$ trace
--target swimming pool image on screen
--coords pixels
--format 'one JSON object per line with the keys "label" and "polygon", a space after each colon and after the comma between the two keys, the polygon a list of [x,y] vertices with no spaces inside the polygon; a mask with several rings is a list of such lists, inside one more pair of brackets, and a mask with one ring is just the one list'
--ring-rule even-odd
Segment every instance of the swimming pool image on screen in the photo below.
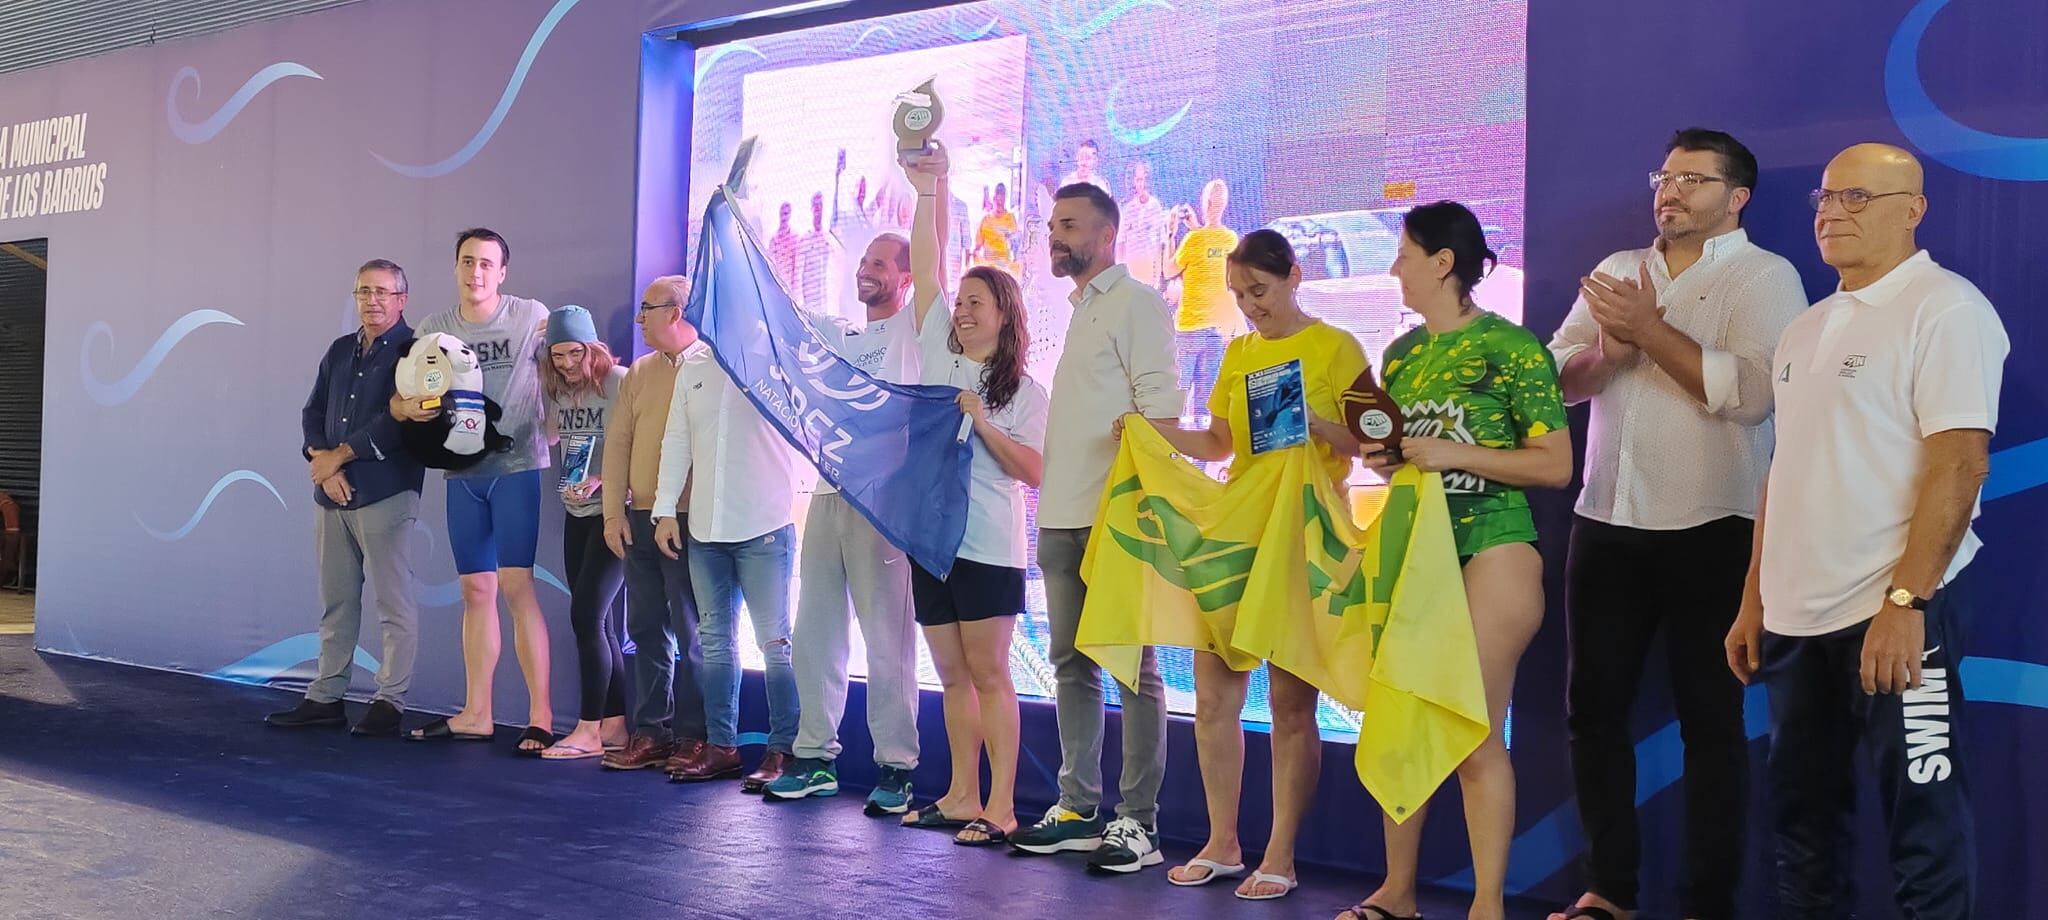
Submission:
{"label": "swimming pool image on screen", "polygon": [[[1246,326],[1224,282],[1223,259],[1243,233],[1269,227],[1287,236],[1301,258],[1303,309],[1355,335],[1376,366],[1386,345],[1417,323],[1388,273],[1407,208],[1444,198],[1464,202],[1478,215],[1503,263],[1474,291],[1480,306],[1520,321],[1525,145],[1525,1],[1177,0],[1171,5],[1106,0],[996,0],[760,36],[697,48],[690,131],[690,264],[702,211],[744,138],[759,138],[741,212],[756,228],[785,287],[804,309],[858,320],[865,311],[853,294],[853,264],[877,233],[906,231],[915,197],[896,162],[890,119],[898,96],[931,79],[946,108],[938,135],[953,161],[944,275],[950,285],[970,265],[996,265],[1020,278],[1032,341],[1026,370],[1048,388],[1071,312],[1072,281],[1052,276],[1044,229],[1055,189],[1088,181],[1110,193],[1122,212],[1116,255],[1138,280],[1157,287],[1171,312],[1182,388],[1193,392],[1184,419],[1198,420],[1225,343]],[[1035,565],[1027,571],[1027,614],[1019,620],[1011,663],[1020,695],[1051,697],[1043,584]],[[1193,710],[1192,652],[1160,649],[1171,711]],[[1324,701],[1319,721],[1333,736],[1355,730],[1357,715]],[[1253,677],[1246,722],[1269,722],[1263,669]],[[1035,493],[1030,493],[1026,520],[1035,558]],[[864,658],[855,629],[851,670],[861,674]],[[921,650],[920,679],[936,688],[936,676]],[[759,652],[743,640],[747,665],[759,668]],[[795,511],[801,529],[809,494],[799,494]],[[1379,481],[1360,471],[1352,482],[1367,489]]]}

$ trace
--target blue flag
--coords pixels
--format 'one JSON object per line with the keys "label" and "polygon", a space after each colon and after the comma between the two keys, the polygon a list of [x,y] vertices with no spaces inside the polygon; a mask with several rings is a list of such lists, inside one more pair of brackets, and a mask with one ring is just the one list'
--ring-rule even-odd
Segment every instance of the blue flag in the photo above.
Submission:
{"label": "blue flag", "polygon": [[727,186],[717,189],[705,211],[692,291],[684,316],[708,342],[719,364],[767,420],[892,544],[942,580],[949,574],[966,529],[971,444],[958,437],[964,416],[954,400],[960,390],[951,386],[899,385],[875,379],[829,349],[773,273],[765,252],[734,208]]}

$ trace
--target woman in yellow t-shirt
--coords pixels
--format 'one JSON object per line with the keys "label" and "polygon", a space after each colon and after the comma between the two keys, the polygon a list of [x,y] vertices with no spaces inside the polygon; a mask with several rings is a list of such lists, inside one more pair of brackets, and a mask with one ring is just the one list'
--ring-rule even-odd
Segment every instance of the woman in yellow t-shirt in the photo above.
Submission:
{"label": "woman in yellow t-shirt", "polygon": [[1020,227],[1015,213],[1009,210],[1007,200],[1008,192],[1006,184],[999,183],[995,188],[992,209],[980,220],[976,231],[972,265],[997,267],[1015,277],[1022,277],[1021,266],[1016,257]]}
{"label": "woman in yellow t-shirt", "polygon": [[[1229,342],[1208,400],[1207,428],[1193,430],[1150,420],[1181,454],[1203,461],[1232,460],[1232,478],[1282,455],[1278,451],[1255,455],[1251,450],[1246,375],[1300,361],[1312,448],[1341,495],[1360,445],[1341,422],[1340,394],[1370,366],[1355,337],[1302,312],[1296,295],[1302,277],[1291,246],[1280,233],[1264,229],[1249,233],[1227,257],[1227,283],[1252,332]],[[1216,653],[1195,651],[1197,742],[1211,826],[1208,842],[1192,861],[1170,871],[1168,880],[1183,887],[1244,874],[1237,825],[1244,752],[1241,719],[1251,673],[1232,670]],[[1315,788],[1322,751],[1316,717],[1318,690],[1296,676],[1268,663],[1273,732],[1273,820],[1270,840],[1257,873],[1236,888],[1239,898],[1265,900],[1282,897],[1295,888],[1294,840]]]}

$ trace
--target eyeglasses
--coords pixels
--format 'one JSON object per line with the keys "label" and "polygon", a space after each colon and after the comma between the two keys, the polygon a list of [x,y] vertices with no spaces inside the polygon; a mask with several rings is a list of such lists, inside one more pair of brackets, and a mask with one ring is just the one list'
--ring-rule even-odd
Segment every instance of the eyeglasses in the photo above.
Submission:
{"label": "eyeglasses", "polygon": [[1822,211],[1831,200],[1839,201],[1845,211],[1849,213],[1859,213],[1865,209],[1871,200],[1884,197],[1917,194],[1908,191],[1873,193],[1861,188],[1851,188],[1837,191],[1824,189],[1815,189],[1810,192],[1808,198],[1810,204],[1816,212]]}
{"label": "eyeglasses", "polygon": [[657,310],[666,308],[679,306],[678,302],[672,301],[656,304],[643,302],[639,303],[638,308],[639,312],[643,314]]}
{"label": "eyeglasses", "polygon": [[1689,192],[1706,183],[1728,181],[1720,177],[1690,172],[1671,173],[1659,170],[1648,173],[1649,184],[1653,190],[1660,190],[1668,183],[1675,183],[1681,192]]}
{"label": "eyeglasses", "polygon": [[359,287],[353,290],[353,295],[356,300],[372,302],[381,301],[387,301],[396,297],[405,296],[407,291],[396,291],[380,288]]}

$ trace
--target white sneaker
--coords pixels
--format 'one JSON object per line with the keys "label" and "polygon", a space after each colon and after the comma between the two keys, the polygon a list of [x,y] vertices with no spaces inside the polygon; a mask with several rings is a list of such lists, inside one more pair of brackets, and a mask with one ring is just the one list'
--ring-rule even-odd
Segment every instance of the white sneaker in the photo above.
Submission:
{"label": "white sneaker", "polygon": [[1128,817],[1119,817],[1108,825],[1100,847],[1090,858],[1089,865],[1093,868],[1122,873],[1134,873],[1145,867],[1163,863],[1157,832]]}

